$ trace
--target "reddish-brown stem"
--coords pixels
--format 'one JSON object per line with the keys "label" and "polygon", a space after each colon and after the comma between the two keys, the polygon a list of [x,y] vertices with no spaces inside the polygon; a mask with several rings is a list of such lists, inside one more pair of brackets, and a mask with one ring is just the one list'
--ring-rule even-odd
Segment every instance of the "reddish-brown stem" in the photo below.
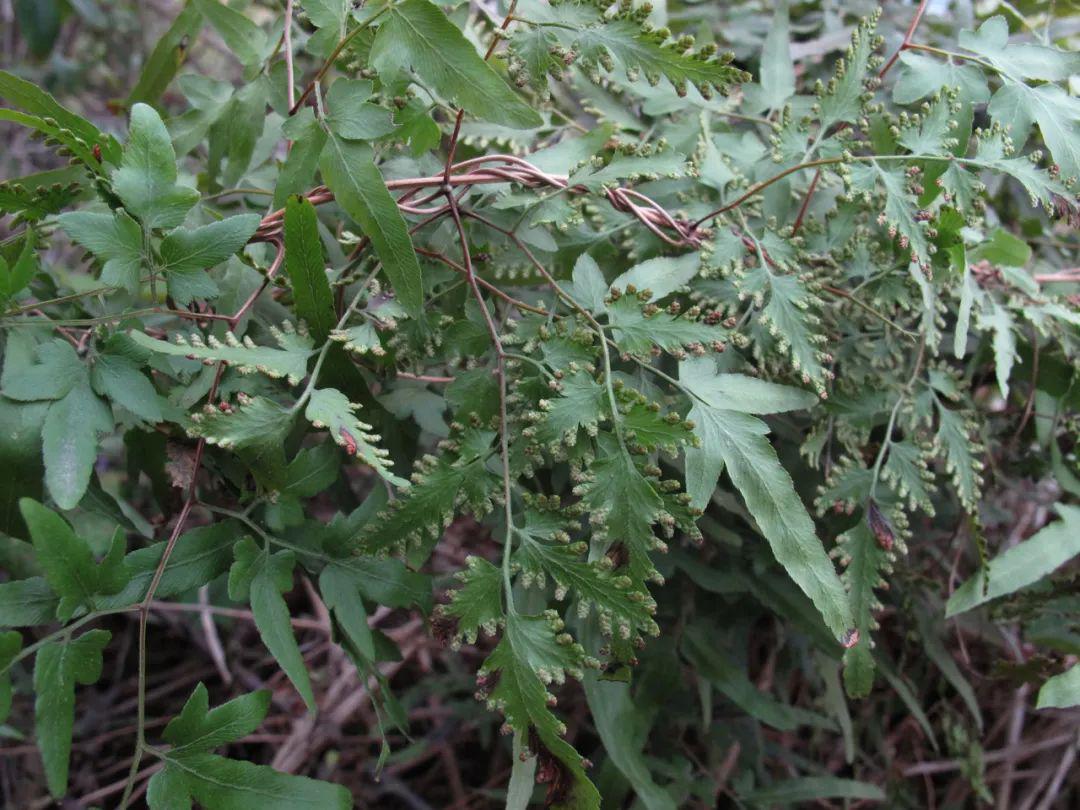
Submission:
{"label": "reddish-brown stem", "polygon": [[792,236],[796,235],[800,229],[821,176],[821,169],[817,168],[805,195],[797,216],[792,228]]}
{"label": "reddish-brown stem", "polygon": [[895,64],[901,56],[902,52],[908,48],[912,38],[926,10],[929,0],[921,0],[921,1],[906,31],[903,39],[900,45],[896,51],[879,71],[878,77],[883,78]]}

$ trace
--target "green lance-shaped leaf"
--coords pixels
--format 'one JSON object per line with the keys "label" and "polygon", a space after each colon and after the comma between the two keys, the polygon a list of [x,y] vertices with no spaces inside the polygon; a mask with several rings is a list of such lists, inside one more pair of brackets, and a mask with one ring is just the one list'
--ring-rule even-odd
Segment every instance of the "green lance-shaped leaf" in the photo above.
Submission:
{"label": "green lance-shaped leaf", "polygon": [[296,315],[305,322],[315,341],[320,344],[326,340],[336,322],[332,295],[327,277],[322,245],[318,229],[318,219],[314,206],[302,196],[291,196],[287,200],[284,225],[285,255],[285,269],[292,286]]}
{"label": "green lance-shaped leaf", "polygon": [[846,639],[853,628],[853,618],[848,598],[833,565],[816,535],[814,524],[768,439],[768,425],[750,413],[770,413],[808,405],[809,397],[800,398],[782,386],[769,386],[770,395],[756,402],[747,402],[724,391],[731,383],[717,385],[715,372],[709,369],[707,358],[684,362],[680,367],[680,383],[694,398],[689,416],[702,443],[700,448],[687,451],[688,476],[694,483],[691,493],[695,505],[704,506],[721,472],[725,469],[773,551],[777,560],[821,612],[826,624],[838,639]]}
{"label": "green lance-shaped leaf", "polygon": [[189,211],[199,199],[199,193],[195,189],[177,184],[176,155],[167,130],[158,113],[147,104],[136,104],[132,109],[128,142],[125,146],[119,169],[113,175],[113,188],[123,202],[126,209],[139,220],[146,229],[175,227],[181,224]]}
{"label": "green lance-shaped leaf", "polygon": [[544,121],[480,56],[474,46],[437,6],[427,0],[405,0],[392,5],[380,26],[371,50],[371,64],[381,73],[393,76],[410,67],[438,94],[476,117],[509,127],[527,129],[540,126]]}
{"label": "green lance-shaped leaf", "polygon": [[1059,504],[1055,507],[1061,519],[1048,525],[1029,538],[992,559],[988,566],[982,568],[970,579],[961,584],[946,603],[946,617],[953,617],[988,601],[1011,594],[1040,580],[1080,553],[1080,507]]}
{"label": "green lance-shaped leaf", "polygon": [[35,710],[35,729],[38,748],[43,761],[48,789],[55,798],[62,798],[66,792],[75,708],[75,684],[88,685],[95,683],[102,673],[102,652],[112,635],[104,630],[92,630],[74,639],[68,638],[47,643],[37,651],[34,670]]}
{"label": "green lance-shaped leaf", "polygon": [[20,510],[29,529],[37,557],[49,585],[60,598],[57,615],[61,621],[69,620],[78,609],[83,607],[94,608],[96,594],[112,594],[118,592],[127,584],[130,574],[124,565],[124,534],[119,528],[113,537],[109,552],[100,564],[95,563],[90,546],[84,539],[78,537],[63,518],[34,500],[25,498],[20,501]]}
{"label": "green lance-shaped leaf", "polygon": [[325,181],[348,216],[358,224],[374,246],[399,302],[414,317],[422,313],[423,289],[421,271],[406,224],[378,169],[375,165],[371,148],[363,143],[346,141],[332,135],[324,148],[320,164]]}
{"label": "green lance-shaped leaf", "polygon": [[289,610],[281,594],[292,589],[295,558],[292,552],[283,551],[272,554],[256,545],[250,538],[243,538],[234,547],[235,561],[229,573],[229,597],[235,600],[249,601],[259,634],[265,644],[302,697],[309,710],[314,712],[317,708],[307,668],[292,631]]}

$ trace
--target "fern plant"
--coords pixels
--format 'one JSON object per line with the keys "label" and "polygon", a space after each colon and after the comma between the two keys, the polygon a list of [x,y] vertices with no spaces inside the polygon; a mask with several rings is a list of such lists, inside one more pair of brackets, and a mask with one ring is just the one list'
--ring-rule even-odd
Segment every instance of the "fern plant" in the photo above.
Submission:
{"label": "fern plant", "polygon": [[[514,738],[510,806],[524,807],[537,780],[550,807],[600,807],[588,760],[568,739],[556,698],[581,681],[608,755],[651,809],[684,802],[603,715],[628,696],[642,649],[670,633],[698,677],[734,697],[755,689],[709,646],[706,618],[686,627],[664,582],[703,577],[695,558],[721,535],[734,577],[842,667],[849,696],[869,695],[884,658],[874,647],[885,588],[902,573],[916,523],[959,518],[975,540],[977,573],[947,601],[951,616],[1035,582],[1076,553],[1077,507],[992,561],[982,534],[986,457],[1008,428],[1046,448],[1065,498],[1080,494],[1068,457],[1080,319],[1065,249],[1036,250],[1002,224],[1011,209],[1063,240],[1078,220],[1078,107],[1066,84],[1080,69],[1075,52],[1010,38],[1006,18],[992,17],[945,49],[920,42],[916,18],[898,48],[884,46],[875,14],[856,23],[847,52],[817,85],[795,80],[786,7],[777,11],[761,52],[744,59],[660,26],[650,5],[530,0],[448,10],[427,0],[237,4],[191,0],[163,36],[124,103],[127,123],[94,124],[24,79],[0,72],[1,119],[32,129],[69,166],[0,183],[0,213],[10,216],[0,258],[5,543],[32,561],[0,585],[0,712],[34,694],[33,730],[50,794],[65,797],[79,687],[96,683],[117,622],[136,620],[138,685],[130,776],[114,801],[128,808],[144,785],[149,808],[352,807],[345,788],[214,753],[258,729],[270,706],[267,691],[248,692],[214,707],[202,683],[164,728],[148,723],[153,615],[164,604],[216,583],[252,617],[264,645],[308,711],[319,711],[321,688],[289,622],[300,581],[324,604],[337,646],[356,666],[384,728],[404,725],[403,712],[381,670],[393,644],[367,622],[375,609],[418,610],[448,645],[479,645],[478,695]],[[466,515],[488,528],[502,549],[490,557],[478,543],[447,588],[430,563],[448,528]],[[238,63],[241,82],[186,71],[182,54],[212,31]],[[1048,705],[1080,703],[1074,668],[1044,686]],[[763,596],[766,573],[785,596]]]}

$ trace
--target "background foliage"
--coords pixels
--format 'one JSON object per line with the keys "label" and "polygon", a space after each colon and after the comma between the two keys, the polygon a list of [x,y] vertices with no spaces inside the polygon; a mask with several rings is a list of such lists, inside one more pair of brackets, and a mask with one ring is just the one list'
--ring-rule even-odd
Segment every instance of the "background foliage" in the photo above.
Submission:
{"label": "background foliage", "polygon": [[0,567],[0,781],[7,807],[291,808],[852,806],[1049,808],[1075,806],[1080,634],[1075,562],[1080,547],[1077,382],[1080,119],[1077,20],[1064,5],[988,3],[606,4],[582,0],[434,4],[427,0],[139,3],[2,2],[0,201]]}

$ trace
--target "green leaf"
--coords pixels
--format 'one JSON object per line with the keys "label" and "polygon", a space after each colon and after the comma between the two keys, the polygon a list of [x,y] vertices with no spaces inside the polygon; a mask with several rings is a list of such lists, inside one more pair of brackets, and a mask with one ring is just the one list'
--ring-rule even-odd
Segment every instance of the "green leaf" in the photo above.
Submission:
{"label": "green leaf", "polygon": [[210,710],[207,689],[200,682],[179,714],[170,721],[162,736],[173,747],[164,752],[155,751],[166,766],[151,778],[146,799],[151,810],[190,810],[193,800],[209,810],[248,810],[256,807],[265,810],[349,810],[353,805],[348,791],[342,786],[277,772],[270,767],[232,760],[209,753],[215,747],[239,741],[259,728],[270,706],[270,691],[263,690],[243,695]]}
{"label": "green leaf", "polygon": [[295,564],[295,555],[290,551],[283,551],[272,554],[260,548],[249,538],[243,538],[234,547],[235,562],[229,572],[229,597],[236,600],[249,600],[257,629],[264,643],[295,687],[312,713],[317,707],[307,668],[292,631],[289,610],[281,594],[292,589],[293,582],[292,571]]}
{"label": "green leaf", "polygon": [[250,67],[258,64],[263,58],[267,50],[267,39],[265,33],[242,13],[215,0],[191,0],[195,6],[223,39],[227,47],[239,60],[243,65]]}
{"label": "green leaf", "polygon": [[479,515],[491,510],[490,499],[499,479],[487,469],[484,462],[490,454],[491,432],[468,434],[459,440],[461,447],[455,454],[445,453],[434,461],[425,460],[420,465],[406,496],[395,501],[374,521],[360,532],[360,540],[365,550],[375,553],[399,546],[409,549],[409,563],[417,568],[426,560],[442,531],[459,508],[466,508]]}
{"label": "green leaf", "polygon": [[182,65],[189,49],[201,30],[204,20],[202,13],[194,3],[187,3],[155,45],[144,64],[138,80],[125,101],[126,106],[130,107],[137,103],[156,105]]}
{"label": "green leaf", "polygon": [[345,448],[349,455],[370,466],[384,479],[395,486],[408,488],[409,482],[393,474],[388,465],[389,452],[376,444],[382,437],[372,433],[372,426],[356,418],[355,413],[360,407],[336,389],[317,389],[312,392],[305,411],[305,417],[317,428],[324,428],[328,430],[336,443]]}
{"label": "green leaf", "polygon": [[162,241],[160,249],[163,270],[167,273],[180,273],[198,270],[209,270],[243,248],[259,226],[260,218],[258,214],[242,214],[193,229],[177,229],[168,234]]}
{"label": "green leaf", "polygon": [[239,339],[231,332],[226,332],[224,343],[212,335],[204,339],[200,334],[193,332],[186,338],[179,332],[174,334],[174,342],[156,339],[136,330],[128,335],[137,345],[160,354],[201,360],[209,364],[224,362],[242,374],[260,373],[274,379],[284,378],[292,385],[298,384],[307,374],[307,364],[314,351],[312,339],[305,333],[296,331],[287,321],[281,329],[271,327],[270,331],[280,348],[258,346],[249,338]]}
{"label": "green leaf", "polygon": [[332,85],[326,96],[326,104],[329,112],[325,119],[326,125],[340,137],[349,140],[374,140],[395,131],[395,127],[389,110],[369,101],[373,94],[373,82],[369,80],[338,79]]}
{"label": "green leaf", "polygon": [[740,292],[753,297],[756,303],[762,307],[758,320],[781,351],[790,356],[792,367],[803,375],[804,382],[812,384],[819,393],[824,391],[826,382],[830,379],[826,366],[825,337],[821,332],[819,310],[822,302],[799,276],[771,272],[767,265],[759,264],[736,282]]}
{"label": "green leaf", "polygon": [[631,154],[617,153],[605,164],[597,166],[590,162],[570,175],[570,184],[598,192],[607,187],[617,186],[626,181],[654,180],[663,177],[677,177],[685,175],[688,170],[685,155],[669,150],[648,154]]}
{"label": "green leaf", "polygon": [[6,302],[26,288],[39,270],[39,265],[36,250],[36,241],[35,232],[31,229],[24,230],[23,246],[14,262],[10,263],[0,254],[0,302]]}
{"label": "green leaf", "polygon": [[543,445],[553,442],[563,442],[570,446],[576,444],[579,429],[583,428],[594,433],[599,423],[609,413],[606,391],[591,375],[584,372],[578,372],[563,378],[560,382],[559,396],[538,401],[540,423],[523,434]]}
{"label": "green leaf", "polygon": [[300,497],[312,497],[328,488],[337,480],[340,467],[340,455],[332,443],[323,443],[310,448],[302,449],[289,464],[286,473],[286,482],[281,493]]}
{"label": "green leaf", "polygon": [[790,49],[789,16],[787,1],[776,5],[771,26],[764,42],[761,58],[760,81],[762,88],[762,103],[766,109],[780,109],[795,92],[795,73]]}
{"label": "green leaf", "polygon": [[[42,496],[43,465],[41,450],[41,432],[47,408],[45,403],[23,404],[0,397],[0,460],[3,464],[5,473],[0,479],[0,532],[17,537],[27,537],[27,531],[18,508],[18,500],[24,496],[40,500]],[[15,571],[11,571],[11,576],[19,576]]]}
{"label": "green leaf", "polygon": [[988,310],[984,309],[980,314],[979,321],[980,327],[993,333],[993,347],[996,377],[1002,397],[1007,400],[1009,393],[1009,380],[1013,366],[1018,356],[1016,349],[1015,322],[1008,309],[995,301],[991,305]]}
{"label": "green leaf", "polygon": [[523,616],[516,613],[507,615],[504,636],[480,669],[479,676],[485,682],[495,682],[487,698],[504,714],[509,727],[526,736],[533,731],[541,750],[531,752],[539,755],[545,751],[556,760],[562,773],[557,777],[566,790],[553,807],[577,810],[599,810],[600,795],[586,776],[581,757],[563,738],[565,727],[548,708],[549,698],[545,683],[564,681],[566,671],[579,678],[586,663],[582,648],[576,643],[565,643],[556,638],[562,623],[555,616]]}
{"label": "green leaf", "polygon": [[647,810],[674,810],[677,806],[671,795],[654,781],[645,756],[642,751],[648,731],[648,715],[638,710],[633,701],[628,684],[604,680],[588,672],[583,682],[590,713],[607,755],[632,786],[634,794]]}
{"label": "green leaf", "polygon": [[829,719],[822,715],[782,703],[766,693],[759,690],[742,668],[734,663],[726,650],[716,648],[715,640],[710,637],[705,625],[699,624],[689,628],[683,638],[682,649],[698,673],[743,711],[764,724],[782,731],[791,731],[804,724],[832,730],[835,726]]}
{"label": "green leaf", "polygon": [[[189,530],[178,538],[155,592],[155,598],[166,599],[206,585],[228,570],[233,559],[232,544],[241,533],[240,524],[227,520],[218,523]],[[123,589],[113,595],[99,596],[96,600],[96,607],[101,610],[111,610],[133,605],[144,599],[166,547],[167,542],[159,542],[131,552],[124,559],[124,564],[131,576]]]}
{"label": "green leaf", "polygon": [[379,27],[371,52],[371,63],[377,71],[390,77],[411,67],[423,81],[439,95],[478,118],[509,127],[524,129],[539,127],[544,121],[533,108],[526,104],[477,52],[474,46],[437,6],[425,0],[405,0],[389,6],[388,13]]}
{"label": "green leaf", "polygon": [[1006,18],[1000,14],[989,18],[975,32],[961,31],[959,35],[960,46],[983,57],[1003,73],[1014,79],[1032,79],[1052,82],[1066,80],[1073,74],[1080,71],[1080,54],[1033,43],[1009,43],[1009,27]]}
{"label": "green leaf", "polygon": [[1080,704],[1080,665],[1075,664],[1065,671],[1048,679],[1039,690],[1036,709],[1053,708],[1069,708]]}
{"label": "green leaf", "polygon": [[937,93],[945,88],[958,88],[960,99],[975,104],[985,103],[990,97],[985,73],[974,65],[941,59],[909,50],[901,53],[899,74],[893,87],[892,101],[901,104],[909,104]]}
{"label": "green leaf", "polygon": [[49,642],[37,651],[33,678],[36,697],[35,708],[35,726],[38,748],[42,758],[49,792],[57,799],[62,798],[67,791],[68,770],[74,720],[76,684],[91,685],[100,678],[102,667],[102,652],[112,635],[106,630],[92,630],[76,638]]}
{"label": "green leaf", "polygon": [[346,567],[329,563],[321,572],[319,578],[319,592],[326,606],[330,610],[337,625],[345,637],[368,661],[377,659],[371,630],[368,625],[367,612],[360,596],[360,584],[355,573]]}
{"label": "green leaf", "polygon": [[[40,119],[53,119],[58,127],[68,131],[83,142],[83,149],[88,150],[93,145],[100,145],[102,152],[102,158],[109,163],[120,163],[120,146],[113,136],[106,136],[91,122],[62,106],[50,95],[31,82],[0,69],[0,96],[13,105]],[[95,160],[88,165],[98,165]]]}
{"label": "green leaf", "polygon": [[61,598],[56,616],[62,621],[68,621],[80,607],[95,608],[95,595],[116,593],[126,585],[130,575],[123,563],[125,539],[122,531],[116,530],[109,552],[100,565],[95,563],[89,543],[75,535],[66,521],[54,512],[27,497],[20,501],[20,509],[30,532],[37,557],[49,586]]}
{"label": "green leaf", "polygon": [[[761,532],[769,542],[776,559],[814,604],[836,638],[844,638],[854,624],[847,595],[833,566],[816,535],[814,524],[768,439],[768,426],[756,417],[730,409],[726,400],[717,397],[693,374],[685,374],[680,370],[680,383],[695,398],[689,416],[702,443],[701,449],[687,450],[687,457],[703,471],[698,480],[715,482],[725,467],[735,487],[742,495]],[[700,507],[708,502],[712,490],[703,488],[691,492],[694,504]]]}
{"label": "green leaf", "polygon": [[842,579],[847,589],[854,616],[855,627],[859,635],[857,642],[844,652],[844,682],[849,697],[864,697],[870,694],[874,680],[875,664],[872,649],[872,632],[879,627],[874,615],[882,607],[874,591],[886,586],[882,576],[889,563],[889,553],[878,544],[865,519],[837,539],[844,571]]}
{"label": "green leaf", "polygon": [[848,799],[872,801],[886,801],[886,793],[879,787],[870,783],[834,777],[803,777],[780,782],[770,786],[762,787],[740,795],[741,799],[757,807],[789,806],[829,799]]}
{"label": "green leaf", "polygon": [[12,700],[12,688],[10,670],[10,666],[12,662],[22,649],[22,637],[20,633],[13,631],[0,633],[0,724],[5,723],[10,712]]}
{"label": "green leaf", "polygon": [[127,409],[140,418],[152,423],[162,422],[164,418],[160,398],[152,383],[142,372],[138,363],[130,358],[120,354],[102,353],[96,360],[91,372],[91,382],[96,391],[114,403]]}
{"label": "green leaf", "polygon": [[285,207],[290,195],[301,194],[311,186],[328,136],[326,131],[316,119],[313,110],[309,107],[304,107],[286,121],[282,128],[282,134],[293,141],[293,146],[280,170],[274,192],[272,207],[276,210]]}
{"label": "green leaf", "polygon": [[430,576],[407,569],[402,561],[392,558],[379,558],[354,554],[335,561],[335,565],[347,569],[365,599],[390,607],[408,607],[415,606],[425,613],[430,612],[433,603],[432,586]]}
{"label": "green leaf", "polygon": [[42,625],[55,621],[59,600],[43,577],[32,577],[27,579],[0,583],[0,628]]}
{"label": "green leaf", "polygon": [[152,107],[141,103],[133,106],[128,140],[119,169],[113,175],[113,188],[131,214],[138,218],[145,229],[170,228],[180,225],[191,208],[199,199],[198,190],[177,184],[176,156],[169,135],[159,115]]}
{"label": "green leaf", "polygon": [[192,435],[205,438],[208,443],[229,450],[235,449],[248,464],[253,475],[265,485],[276,489],[281,486],[285,471],[284,442],[293,422],[292,412],[266,397],[239,396],[239,406],[228,413],[213,409],[192,415],[189,431]]}
{"label": "green leaf", "polygon": [[[148,802],[151,810],[175,810],[179,807],[188,808],[193,799],[199,806],[221,810],[349,810],[353,807],[351,795],[344,786],[279,772],[247,761],[238,761],[207,753],[174,756],[169,752],[162,755],[167,767],[152,777],[148,792]],[[177,800],[187,803],[177,805]]]}
{"label": "green leaf", "polygon": [[443,620],[448,617],[453,626],[452,636],[459,644],[462,639],[469,644],[475,644],[481,632],[489,636],[494,636],[500,626],[504,625],[504,612],[502,600],[503,588],[503,579],[501,570],[486,559],[469,554],[466,558],[466,568],[456,573],[458,582],[450,592],[450,602],[438,609],[437,620]]}
{"label": "green leaf", "polygon": [[870,77],[869,63],[875,47],[875,20],[864,19],[853,32],[851,43],[843,59],[838,61],[836,75],[828,84],[819,102],[819,131],[824,132],[837,123],[845,122],[854,123],[861,117],[864,105],[864,95],[867,91],[866,83]]}
{"label": "green leaf", "polygon": [[87,195],[84,183],[87,178],[84,166],[70,165],[59,169],[49,170],[0,181],[0,214],[14,214],[10,227],[14,227],[22,221],[35,222],[47,216],[59,213]]}
{"label": "green leaf", "polygon": [[199,683],[183,707],[180,714],[171,719],[161,735],[172,747],[170,755],[181,755],[208,751],[231,742],[239,741],[259,728],[269,710],[271,694],[269,690],[261,690],[237,697],[210,711],[208,692],[204,684]]}
{"label": "green leaf", "polygon": [[15,15],[18,23],[20,36],[28,45],[31,54],[38,59],[46,58],[52,50],[60,31],[61,11],[58,0],[15,0]]}
{"label": "green leaf", "polygon": [[732,373],[718,373],[715,361],[707,357],[685,359],[680,366],[680,376],[692,380],[690,388],[694,395],[701,398],[714,407],[745,413],[764,415],[813,408],[821,400],[811,392],[745,375]]}
{"label": "green leaf", "polygon": [[101,280],[104,285],[121,287],[131,293],[138,292],[141,271],[144,265],[144,248],[142,231],[137,222],[121,210],[111,214],[84,212],[71,212],[60,215],[57,219],[59,225],[74,240],[92,252],[96,258],[104,262],[102,269]]}
{"label": "green leaf", "polygon": [[727,57],[715,58],[715,50],[706,47],[694,52],[680,46],[677,41],[669,41],[661,32],[644,29],[628,8],[624,17],[617,12],[610,20],[598,17],[599,25],[553,29],[565,47],[580,54],[580,62],[589,72],[590,78],[599,83],[602,68],[611,72],[617,63],[631,82],[642,75],[650,85],[657,85],[663,77],[670,82],[679,96],[685,95],[689,85],[695,86],[704,98],[712,98],[714,91],[724,92],[731,84],[749,79],[748,74],[727,64]]}
{"label": "green leaf", "polygon": [[87,488],[97,455],[99,433],[106,433],[112,430],[114,424],[112,416],[106,404],[94,394],[82,371],[84,381],[79,382],[61,399],[50,406],[43,427],[43,453],[48,491],[57,505],[64,510],[73,509],[80,501]]}
{"label": "green leaf", "polygon": [[634,296],[624,295],[606,308],[614,339],[620,350],[639,357],[648,357],[655,346],[677,355],[694,346],[718,348],[727,336],[727,330],[686,316],[676,316],[666,310],[660,310],[648,315]]}
{"label": "green leaf", "polygon": [[351,6],[350,0],[305,0],[303,5],[304,10],[312,24],[318,28],[330,28],[338,33],[339,37],[343,35]]}
{"label": "green leaf", "polygon": [[663,581],[651,560],[651,551],[667,551],[667,544],[654,534],[653,525],[659,525],[666,536],[670,537],[677,525],[692,536],[696,531],[691,517],[669,490],[660,491],[659,482],[654,476],[645,476],[626,451],[609,443],[590,466],[584,482],[574,489],[580,495],[594,529],[593,538],[596,549],[605,551],[615,543],[625,549],[628,560],[625,571],[637,589],[642,590],[645,580]]}
{"label": "green leaf", "polygon": [[658,301],[685,286],[697,275],[700,264],[700,256],[694,252],[680,257],[659,257],[637,264],[619,276],[611,283],[610,287],[625,291],[629,285],[633,285],[639,293],[650,291],[649,301]]}
{"label": "green leaf", "polygon": [[594,258],[583,252],[577,259],[572,274],[572,286],[574,299],[588,309],[595,313],[603,312],[605,306],[604,300],[608,295],[610,289]]}
{"label": "green leaf", "polygon": [[[420,268],[406,224],[378,169],[373,162],[372,150],[366,144],[345,141],[331,136],[323,152],[320,164],[326,182],[345,211],[362,229],[374,246],[399,302],[413,316],[421,314],[423,302],[423,287]],[[426,0],[410,0],[426,5]]]}
{"label": "green leaf", "polygon": [[959,586],[950,597],[946,605],[946,618],[951,617],[967,611],[988,601],[1009,595],[1038,581],[1058,568],[1080,552],[1080,507],[1059,504],[1055,507],[1061,519],[1046,526],[1029,538],[1004,552]]}
{"label": "green leaf", "polygon": [[292,286],[296,315],[305,322],[316,343],[321,344],[327,339],[336,322],[333,299],[327,277],[322,245],[318,229],[318,219],[314,206],[305,198],[298,196],[289,196],[286,206],[284,230],[285,250],[285,269]]}
{"label": "green leaf", "polygon": [[8,339],[5,349],[5,359],[3,373],[0,377],[0,388],[4,397],[21,402],[63,399],[80,381],[86,379],[86,371],[77,353],[69,342],[58,337],[37,346],[29,336],[14,332]]}

